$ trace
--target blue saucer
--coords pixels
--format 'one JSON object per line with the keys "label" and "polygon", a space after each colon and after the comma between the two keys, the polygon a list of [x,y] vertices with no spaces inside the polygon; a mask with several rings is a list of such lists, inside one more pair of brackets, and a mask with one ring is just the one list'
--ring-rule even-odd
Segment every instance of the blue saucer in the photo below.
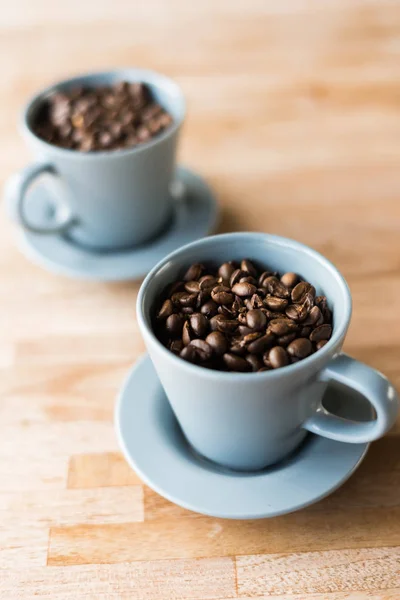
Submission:
{"label": "blue saucer", "polygon": [[[173,217],[163,233],[144,245],[127,250],[111,252],[96,252],[77,245],[66,237],[54,235],[40,235],[21,230],[18,239],[18,245],[23,254],[33,262],[55,273],[88,280],[109,281],[135,280],[143,277],[165,256],[179,247],[213,232],[216,226],[218,212],[216,200],[211,190],[202,178],[187,168],[179,167],[172,191],[173,203]],[[54,218],[54,201],[49,189],[49,182],[44,181],[31,189],[27,201],[27,212],[32,222],[43,224]],[[13,197],[13,184],[11,180],[6,188],[6,200],[9,211],[14,218]]]}
{"label": "blue saucer", "polygon": [[[174,416],[149,357],[145,356],[131,370],[118,398],[115,415],[117,436],[126,460],[148,486],[165,498],[187,509],[210,516],[234,519],[256,519],[276,516],[295,511],[314,503],[328,495],[341,486],[354,472],[365,457],[369,444],[346,444],[311,434],[297,451],[285,461],[259,472],[239,473],[221,468],[196,454],[188,445]],[[347,388],[330,386],[324,398],[324,404],[335,414],[359,421],[369,421],[372,417],[370,404],[359,394]]]}

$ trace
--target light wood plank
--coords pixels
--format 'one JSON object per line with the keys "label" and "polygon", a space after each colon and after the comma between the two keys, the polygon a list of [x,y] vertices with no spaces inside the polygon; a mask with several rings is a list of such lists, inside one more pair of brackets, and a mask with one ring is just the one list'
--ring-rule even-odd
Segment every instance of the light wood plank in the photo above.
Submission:
{"label": "light wood plank", "polygon": [[76,455],[72,456],[69,464],[68,479],[68,488],[75,488],[77,489],[116,486],[125,486],[141,484],[141,480],[129,466],[123,457],[120,453],[101,453],[97,454],[90,454]]}
{"label": "light wood plank", "polygon": [[203,556],[230,556],[240,554],[258,554],[284,552],[303,552],[311,550],[389,546],[400,544],[400,507],[392,508],[357,508],[331,512],[307,510],[277,518],[258,521],[231,521],[202,517],[183,519],[179,517],[119,525],[99,526],[53,527],[50,532],[49,565],[67,565],[112,562],[118,563],[133,560],[153,560],[167,558],[193,558]]}
{"label": "light wood plank", "polygon": [[30,600],[35,597],[52,600],[75,600],[79,597],[89,600],[211,600],[223,597],[228,599],[236,597],[233,559],[226,558],[186,561],[135,562],[119,565],[95,565],[70,568],[48,568],[14,571],[10,570],[0,574],[0,597],[18,600]]}
{"label": "light wood plank", "polygon": [[364,548],[347,550],[320,552],[305,552],[301,554],[289,554],[262,556],[240,556],[236,559],[239,597],[273,595],[322,593],[355,591],[367,593],[373,591],[400,587],[400,548]]}

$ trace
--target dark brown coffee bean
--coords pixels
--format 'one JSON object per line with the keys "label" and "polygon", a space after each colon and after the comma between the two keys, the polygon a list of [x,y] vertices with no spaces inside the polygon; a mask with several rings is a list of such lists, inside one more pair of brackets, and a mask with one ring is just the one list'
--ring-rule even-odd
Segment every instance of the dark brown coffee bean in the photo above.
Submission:
{"label": "dark brown coffee bean", "polygon": [[240,269],[236,269],[232,274],[230,278],[230,284],[231,288],[240,281],[241,278],[247,276],[247,273],[243,271]]}
{"label": "dark brown coffee bean", "polygon": [[319,326],[314,329],[310,335],[310,340],[313,342],[318,342],[322,340],[327,340],[331,337],[332,333],[332,329],[331,325],[327,324],[324,324]]}
{"label": "dark brown coffee bean", "polygon": [[210,290],[217,285],[218,281],[214,276],[210,275],[206,275],[201,277],[199,281],[199,285],[201,290]]}
{"label": "dark brown coffee bean", "polygon": [[217,314],[210,319],[210,325],[211,331],[218,331],[219,329],[220,323],[227,320],[225,316],[220,314]]}
{"label": "dark brown coffee bean", "polygon": [[246,272],[255,279],[257,276],[257,270],[253,263],[249,260],[244,258],[241,262],[241,270]]}
{"label": "dark brown coffee bean", "polygon": [[258,331],[265,329],[267,323],[267,319],[265,315],[261,310],[257,309],[253,309],[248,312],[246,317],[247,325],[251,329]]}
{"label": "dark brown coffee bean", "polygon": [[264,271],[260,276],[258,280],[258,284],[260,287],[264,287],[264,284],[265,280],[272,276],[274,276],[274,273],[269,271]]}
{"label": "dark brown coffee bean", "polygon": [[280,279],[280,280],[285,286],[289,288],[293,288],[298,282],[299,278],[297,274],[292,272],[286,272]]}
{"label": "dark brown coffee bean", "polygon": [[234,295],[228,287],[220,285],[215,287],[212,291],[211,294],[212,299],[218,304],[223,305],[232,304],[234,300]]}
{"label": "dark brown coffee bean", "polygon": [[307,317],[303,323],[306,326],[311,325],[311,326],[316,324],[317,322],[321,317],[321,312],[318,306],[313,306],[310,311]]}
{"label": "dark brown coffee bean", "polygon": [[169,346],[169,348],[172,352],[176,354],[180,354],[184,346],[183,347],[183,342],[180,340],[172,340]]}
{"label": "dark brown coffee bean", "polygon": [[171,314],[167,319],[165,325],[166,330],[171,337],[177,337],[181,336],[184,320],[182,316],[177,314]]}
{"label": "dark brown coffee bean", "polygon": [[255,288],[257,284],[257,280],[254,277],[250,276],[244,276],[246,277],[242,277],[239,281],[239,283],[249,283],[255,286]]}
{"label": "dark brown coffee bean", "polygon": [[277,340],[277,344],[281,346],[285,347],[296,338],[296,333],[292,333],[282,336],[278,337]]}
{"label": "dark brown coffee bean", "polygon": [[292,302],[295,303],[302,303],[304,300],[305,295],[309,292],[311,288],[310,284],[304,281],[303,281],[299,283],[293,288],[293,289],[291,293]]}
{"label": "dark brown coffee bean", "polygon": [[186,297],[188,294],[187,292],[183,291],[179,291],[172,294],[170,299],[175,306],[179,308],[181,306],[181,302],[180,301],[182,297]]}
{"label": "dark brown coffee bean", "polygon": [[271,368],[266,366],[265,366],[261,368],[257,371],[260,372],[266,372],[271,370]]}
{"label": "dark brown coffee bean", "polygon": [[256,293],[254,294],[253,294],[250,300],[249,309],[250,310],[255,309],[259,309],[264,307],[264,303],[262,298]]}
{"label": "dark brown coffee bean", "polygon": [[284,299],[289,298],[290,294],[288,289],[274,276],[271,276],[266,279],[263,284],[263,287],[266,288],[270,295]]}
{"label": "dark brown coffee bean", "polygon": [[225,262],[219,267],[218,274],[224,281],[229,281],[232,274],[235,270],[235,267],[232,262]]}
{"label": "dark brown coffee bean", "polygon": [[306,306],[303,304],[292,304],[287,307],[285,311],[286,316],[295,321],[302,321],[307,317],[308,313]]}
{"label": "dark brown coffee bean", "polygon": [[200,287],[199,282],[195,281],[190,281],[186,283],[185,284],[185,290],[190,293],[194,293],[198,294],[200,291]]}
{"label": "dark brown coffee bean", "polygon": [[201,362],[205,362],[211,359],[213,352],[212,348],[206,341],[199,339],[195,339],[190,342],[190,346],[195,348],[197,355]]}
{"label": "dark brown coffee bean", "polygon": [[288,300],[286,299],[275,297],[276,296],[267,295],[265,299],[264,300],[265,305],[271,310],[274,311],[282,311],[286,308],[288,304]]}
{"label": "dark brown coffee bean", "polygon": [[195,338],[195,335],[191,328],[189,321],[187,321],[183,324],[182,335],[182,341],[185,347],[186,346]]}
{"label": "dark brown coffee bean", "polygon": [[225,353],[223,356],[223,360],[227,368],[232,371],[246,372],[251,370],[250,364],[243,358],[234,354],[230,353]]}
{"label": "dark brown coffee bean", "polygon": [[194,312],[194,308],[192,307],[182,307],[180,310],[180,312],[186,315],[192,315]]}
{"label": "dark brown coffee bean", "polygon": [[274,335],[270,333],[266,333],[265,335],[257,339],[248,345],[247,349],[250,353],[255,354],[259,354],[264,353],[266,349],[270,347],[274,344],[276,339]]}
{"label": "dark brown coffee bean", "polygon": [[274,369],[280,368],[285,366],[289,363],[289,359],[286,351],[283,347],[279,346],[275,346],[269,351],[268,356],[268,364]]}
{"label": "dark brown coffee bean", "polygon": [[203,265],[199,263],[195,263],[190,266],[186,272],[183,278],[184,281],[186,282],[194,280],[197,281],[201,276],[204,270],[204,266]]}
{"label": "dark brown coffee bean", "polygon": [[161,320],[165,320],[166,319],[172,314],[174,310],[174,306],[171,300],[167,299],[168,300],[165,300],[157,315],[157,318]]}
{"label": "dark brown coffee bean", "polygon": [[328,340],[321,340],[316,343],[316,349],[319,350],[325,346],[327,344]]}
{"label": "dark brown coffee bean", "polygon": [[329,308],[325,308],[322,312],[323,319],[325,323],[331,323],[332,321],[332,314]]}
{"label": "dark brown coffee bean", "polygon": [[196,304],[197,296],[197,294],[193,293],[178,293],[181,294],[179,298],[179,302],[182,306],[187,307],[189,306],[192,307]]}
{"label": "dark brown coffee bean", "polygon": [[223,332],[221,333],[231,334],[235,332],[239,324],[237,320],[235,319],[226,319],[226,318],[218,322],[217,325],[218,332],[219,331]]}
{"label": "dark brown coffee bean", "polygon": [[253,295],[256,291],[256,287],[249,283],[243,282],[241,283],[236,283],[232,288],[232,292],[236,295],[240,297],[248,297]]}
{"label": "dark brown coffee bean", "polygon": [[189,362],[195,363],[197,361],[198,355],[196,349],[190,345],[184,347],[181,351],[179,356],[183,359]]}
{"label": "dark brown coffee bean", "polygon": [[228,349],[228,343],[226,338],[224,334],[218,331],[213,331],[206,337],[206,341],[213,350],[216,356],[222,356]]}
{"label": "dark brown coffee bean", "polygon": [[291,320],[284,318],[286,319],[277,319],[271,320],[268,326],[268,330],[272,333],[279,337],[285,335],[294,331],[297,329],[297,325]]}
{"label": "dark brown coffee bean", "polygon": [[291,356],[302,359],[308,356],[312,353],[312,345],[309,339],[305,338],[297,338],[288,345],[286,350]]}
{"label": "dark brown coffee bean", "polygon": [[240,297],[236,296],[235,295],[235,299],[232,305],[231,309],[236,312],[239,312],[244,306],[243,300]]}
{"label": "dark brown coffee bean", "polygon": [[173,295],[178,292],[183,291],[184,287],[184,282],[180,281],[176,281],[168,286],[166,294],[171,297],[171,301]]}
{"label": "dark brown coffee bean", "polygon": [[312,330],[312,327],[310,326],[305,326],[301,328],[299,334],[300,337],[309,337],[310,334]]}
{"label": "dark brown coffee bean", "polygon": [[263,368],[263,363],[260,357],[256,355],[252,354],[245,356],[245,359],[250,365],[252,372],[256,372]]}
{"label": "dark brown coffee bean", "polygon": [[202,314],[208,317],[209,319],[216,315],[218,311],[218,305],[212,300],[208,300],[206,303],[201,306],[200,310],[201,314]]}
{"label": "dark brown coffee bean", "polygon": [[326,296],[322,295],[315,297],[315,305],[316,305],[320,308],[321,312],[328,308]]}
{"label": "dark brown coffee bean", "polygon": [[240,342],[243,345],[248,345],[250,344],[261,337],[262,337],[262,333],[260,332],[253,332],[244,336]]}
{"label": "dark brown coffee bean", "polygon": [[190,325],[193,331],[199,338],[203,338],[206,334],[208,330],[208,320],[204,315],[200,313],[195,313],[190,318]]}
{"label": "dark brown coffee bean", "polygon": [[244,337],[245,336],[252,333],[254,331],[245,325],[239,325],[238,328],[238,333]]}
{"label": "dark brown coffee bean", "polygon": [[210,299],[210,294],[208,290],[200,290],[200,291],[197,296],[196,304],[196,308],[199,309]]}
{"label": "dark brown coffee bean", "polygon": [[232,341],[234,342],[230,345],[229,352],[238,355],[243,356],[247,353],[245,345],[240,341]]}

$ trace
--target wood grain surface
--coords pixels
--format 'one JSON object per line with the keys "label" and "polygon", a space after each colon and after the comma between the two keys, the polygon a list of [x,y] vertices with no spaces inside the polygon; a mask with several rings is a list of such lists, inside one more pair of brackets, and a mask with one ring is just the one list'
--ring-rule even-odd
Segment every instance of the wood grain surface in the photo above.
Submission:
{"label": "wood grain surface", "polygon": [[[400,118],[400,4],[397,0],[216,0],[150,0],[138,2],[17,0],[5,3],[0,11],[1,183],[31,158],[16,130],[17,116],[27,97],[43,86],[77,72],[128,65],[154,68],[176,78],[188,98],[189,112],[180,149],[180,160],[202,173],[216,190],[222,209],[220,230],[259,230],[288,236],[310,244],[336,263],[351,285],[355,312],[344,350],[380,370],[400,386]],[[296,513],[265,521],[232,522],[196,515],[173,505],[145,487],[120,455],[113,429],[113,408],[117,390],[128,369],[144,350],[133,310],[139,283],[93,284],[56,277],[29,263],[16,249],[16,231],[2,210],[0,224],[0,599],[97,600],[251,600],[400,600],[400,421],[385,439],[373,444],[363,465],[343,488],[318,504]]]}

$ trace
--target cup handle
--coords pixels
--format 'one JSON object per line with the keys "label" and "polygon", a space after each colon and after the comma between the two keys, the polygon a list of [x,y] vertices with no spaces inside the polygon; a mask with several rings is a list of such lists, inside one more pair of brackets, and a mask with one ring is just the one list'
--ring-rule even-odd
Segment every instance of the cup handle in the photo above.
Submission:
{"label": "cup handle", "polygon": [[395,423],[399,408],[397,392],[387,378],[377,371],[345,354],[339,354],[320,374],[319,380],[325,382],[336,381],[359,392],[371,403],[376,413],[376,419],[368,422],[357,422],[336,416],[328,411],[321,403],[317,406],[314,414],[305,421],[303,427],[309,431],[328,438],[342,442],[355,443],[364,443],[373,441],[383,436]]}
{"label": "cup handle", "polygon": [[33,233],[40,234],[53,234],[65,232],[70,227],[77,222],[75,217],[69,212],[62,217],[59,221],[47,226],[41,226],[30,223],[25,214],[25,202],[27,191],[36,178],[45,173],[55,176],[57,175],[55,168],[51,164],[41,163],[37,163],[28,166],[19,172],[16,184],[16,210],[19,223],[27,230]]}

